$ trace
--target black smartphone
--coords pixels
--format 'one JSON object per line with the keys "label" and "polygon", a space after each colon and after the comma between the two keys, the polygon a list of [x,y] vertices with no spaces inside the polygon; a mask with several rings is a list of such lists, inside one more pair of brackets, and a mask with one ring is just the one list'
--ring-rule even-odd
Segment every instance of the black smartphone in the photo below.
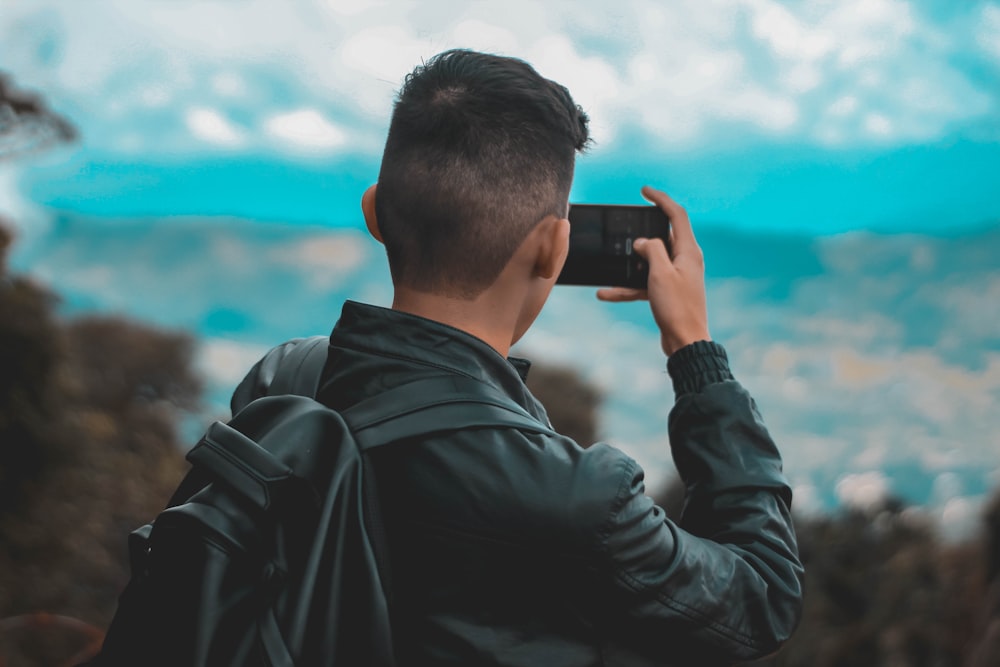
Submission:
{"label": "black smartphone", "polygon": [[643,289],[647,287],[648,269],[645,261],[632,249],[635,238],[662,238],[669,248],[669,221],[665,213],[656,206],[624,205],[572,204],[569,211],[570,235],[568,258],[557,280],[557,284],[633,287]]}

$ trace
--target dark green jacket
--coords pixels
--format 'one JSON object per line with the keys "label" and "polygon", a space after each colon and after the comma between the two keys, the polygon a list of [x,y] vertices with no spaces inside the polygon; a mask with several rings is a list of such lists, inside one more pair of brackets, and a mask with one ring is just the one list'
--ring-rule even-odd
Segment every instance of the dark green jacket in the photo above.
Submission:
{"label": "dark green jacket", "polygon": [[[723,347],[704,341],[679,350],[667,363],[677,397],[669,418],[670,447],[687,492],[683,517],[675,524],[644,493],[642,468],[633,460],[607,443],[584,448],[569,439],[502,428],[480,428],[376,450],[373,460],[389,543],[397,656],[401,665],[491,665],[545,667],[604,665],[711,665],[744,661],[775,651],[791,633],[800,617],[802,572],[789,513],[791,496],[778,453],[748,393],[732,378]],[[546,412],[524,385],[528,362],[503,358],[481,340],[438,322],[348,301],[331,336],[331,349],[318,398],[335,410],[415,379],[453,373],[488,382],[547,424]],[[234,411],[264,392],[287,345],[276,348],[252,370],[233,396]]]}

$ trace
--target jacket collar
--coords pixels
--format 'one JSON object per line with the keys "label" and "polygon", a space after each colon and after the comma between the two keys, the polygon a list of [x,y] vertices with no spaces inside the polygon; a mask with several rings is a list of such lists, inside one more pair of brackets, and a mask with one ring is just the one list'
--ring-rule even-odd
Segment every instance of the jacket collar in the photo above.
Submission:
{"label": "jacket collar", "polygon": [[368,358],[391,359],[411,367],[418,373],[455,373],[472,377],[496,387],[533,413],[538,412],[537,403],[524,384],[530,365],[529,361],[514,357],[504,358],[485,342],[469,333],[439,322],[412,314],[347,300],[330,338],[332,351],[351,358],[361,355]]}

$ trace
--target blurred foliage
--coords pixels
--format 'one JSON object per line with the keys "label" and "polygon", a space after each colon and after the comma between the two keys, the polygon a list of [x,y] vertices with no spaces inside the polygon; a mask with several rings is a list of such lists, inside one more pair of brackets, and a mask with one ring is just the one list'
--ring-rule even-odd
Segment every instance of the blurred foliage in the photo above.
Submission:
{"label": "blurred foliage", "polygon": [[[192,369],[194,342],[189,336],[157,330],[116,317],[84,317],[64,322],[55,313],[57,298],[26,278],[8,274],[0,252],[0,428],[0,628],[0,661],[6,656],[14,664],[58,664],[54,655],[67,656],[65,642],[86,641],[87,636],[36,612],[59,614],[102,629],[109,621],[128,575],[126,540],[128,532],[153,517],[164,506],[186,467],[176,429],[183,413],[197,408],[201,387]],[[10,233],[1,231],[0,251],[10,246]]]}
{"label": "blurred foliage", "polygon": [[24,278],[7,275],[5,257],[13,236],[0,226],[0,512],[16,503],[24,487],[38,477],[47,462],[58,457],[60,444],[52,428],[51,411],[55,405],[53,375],[62,353],[59,327],[51,314],[55,301],[52,295]]}
{"label": "blurred foliage", "polygon": [[527,385],[536,398],[544,405],[551,423],[557,432],[566,435],[582,446],[587,447],[598,440],[598,418],[602,397],[598,389],[589,383],[574,369],[563,366],[534,364],[527,378]]}
{"label": "blurred foliage", "polygon": [[956,544],[942,543],[922,513],[892,500],[873,511],[845,511],[831,516],[797,520],[796,526],[805,573],[805,612],[797,633],[776,656],[753,664],[786,667],[799,666],[826,667],[856,665],[915,667],[936,667],[972,665],[971,656],[981,650],[988,661],[976,664],[1000,666],[1000,654],[985,645],[983,638],[990,619],[987,564],[998,557],[982,538]]}

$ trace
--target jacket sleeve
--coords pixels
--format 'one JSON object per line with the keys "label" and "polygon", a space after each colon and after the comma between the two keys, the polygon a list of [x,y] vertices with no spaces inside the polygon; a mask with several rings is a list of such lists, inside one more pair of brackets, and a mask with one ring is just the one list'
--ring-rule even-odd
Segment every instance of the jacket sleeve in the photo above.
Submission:
{"label": "jacket sleeve", "polygon": [[677,399],[668,423],[673,457],[686,488],[685,506],[679,524],[672,523],[644,493],[643,472],[634,462],[627,466],[603,541],[611,569],[618,617],[644,653],[665,657],[666,662],[689,659],[696,664],[750,660],[774,652],[793,631],[801,614],[803,568],[799,560],[790,513],[791,491],[782,473],[780,456],[749,394],[732,378],[724,349],[716,343],[698,342],[679,351],[668,361]]}

